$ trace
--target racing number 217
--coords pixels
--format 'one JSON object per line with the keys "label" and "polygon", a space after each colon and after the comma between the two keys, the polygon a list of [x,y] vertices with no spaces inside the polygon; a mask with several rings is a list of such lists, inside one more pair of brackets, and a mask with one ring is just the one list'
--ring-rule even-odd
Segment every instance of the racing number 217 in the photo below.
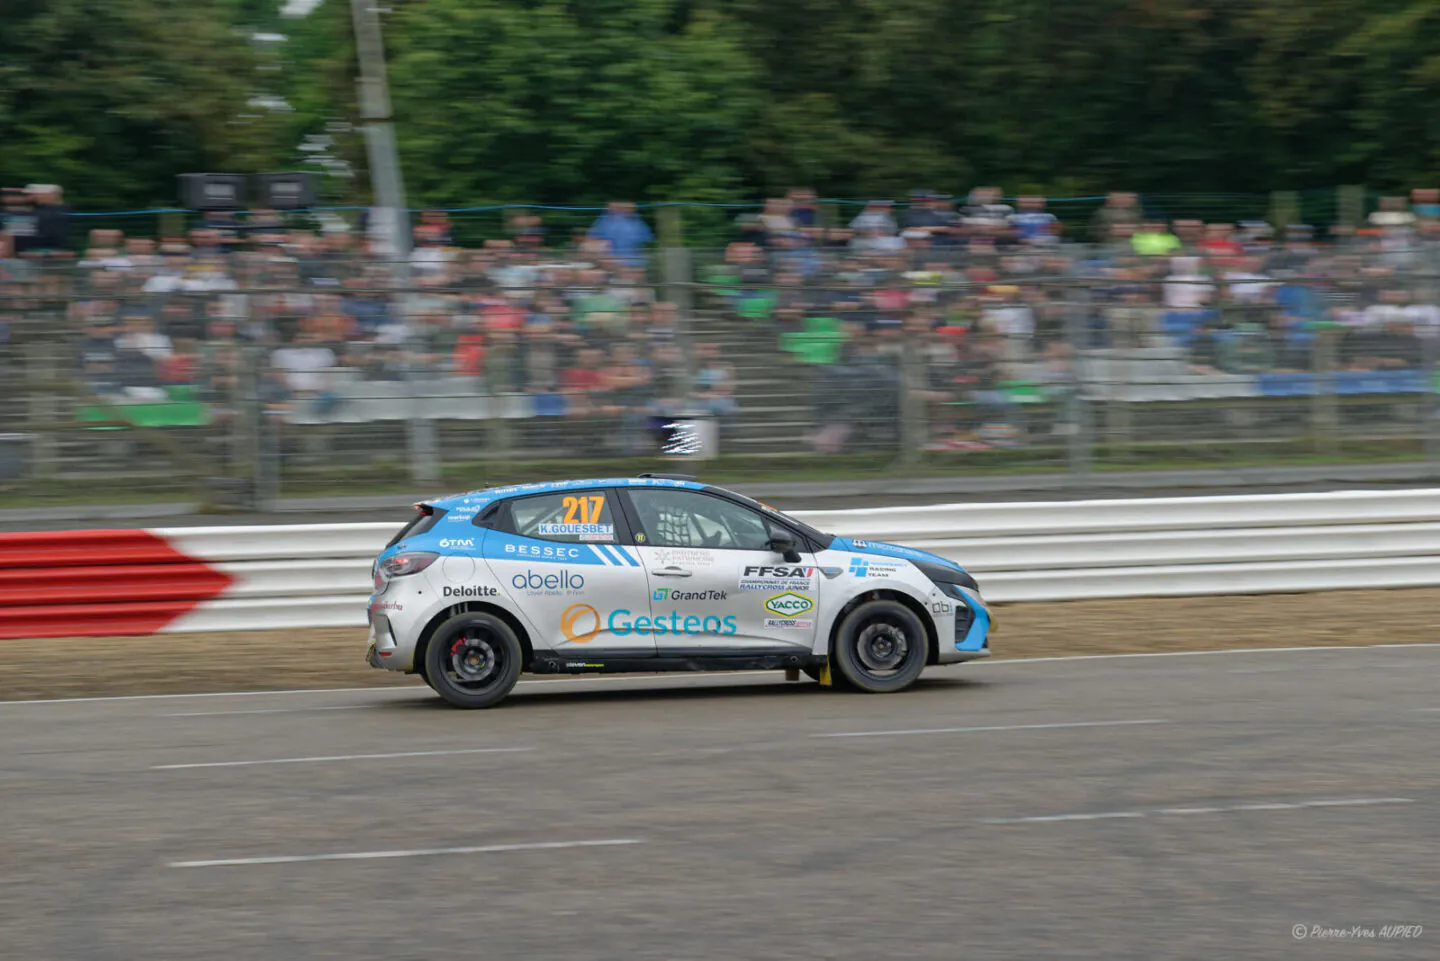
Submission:
{"label": "racing number 217", "polygon": [[[566,511],[562,522],[566,524],[590,524],[599,522],[605,499],[603,495],[577,497],[567,496],[563,498],[562,504]],[[577,519],[577,510],[579,515]]]}

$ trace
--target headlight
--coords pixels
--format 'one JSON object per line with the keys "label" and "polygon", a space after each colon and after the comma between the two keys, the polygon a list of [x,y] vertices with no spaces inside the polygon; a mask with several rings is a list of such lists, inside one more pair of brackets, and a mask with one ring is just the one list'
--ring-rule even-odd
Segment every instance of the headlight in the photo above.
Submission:
{"label": "headlight", "polygon": [[378,567],[379,574],[386,578],[395,578],[409,575],[422,571],[433,563],[440,555],[430,552],[409,552],[394,555],[379,562]]}
{"label": "headlight", "polygon": [[957,569],[926,562],[914,562],[919,570],[934,583],[948,594],[957,597],[961,596],[946,588],[951,585],[957,584],[972,591],[979,591],[978,585],[974,578],[967,573]]}

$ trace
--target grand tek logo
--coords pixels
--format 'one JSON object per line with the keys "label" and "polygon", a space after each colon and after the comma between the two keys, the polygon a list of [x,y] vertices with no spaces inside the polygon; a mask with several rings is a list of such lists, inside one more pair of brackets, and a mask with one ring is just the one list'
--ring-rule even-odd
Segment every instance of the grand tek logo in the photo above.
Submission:
{"label": "grand tek logo", "polygon": [[702,590],[690,591],[665,588],[653,590],[652,598],[656,601],[669,601],[674,602],[700,600],[722,601],[727,599],[729,592],[714,590]]}
{"label": "grand tek logo", "polygon": [[788,618],[793,618],[811,611],[814,607],[814,603],[811,599],[792,592],[786,592],[769,598],[763,606],[773,614]]}

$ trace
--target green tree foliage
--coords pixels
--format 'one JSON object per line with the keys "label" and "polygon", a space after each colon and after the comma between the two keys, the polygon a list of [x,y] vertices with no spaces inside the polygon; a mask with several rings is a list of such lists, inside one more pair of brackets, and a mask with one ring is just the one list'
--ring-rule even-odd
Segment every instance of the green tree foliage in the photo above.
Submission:
{"label": "green tree foliage", "polygon": [[702,9],[687,17],[674,0],[546,0],[532,4],[494,0],[430,0],[406,5],[386,24],[391,84],[407,178],[417,201],[435,203],[463,198],[468,202],[521,201],[562,203],[611,197],[700,199],[731,197],[747,191],[738,169],[762,84],[735,21]]}
{"label": "green tree foliage", "polygon": [[[411,196],[416,204],[587,203],[611,198],[713,200],[762,197],[804,183],[832,196],[893,196],[918,185],[961,190],[977,182],[1070,195],[1124,188],[1154,192],[1258,192],[1360,182],[1385,190],[1440,180],[1440,4],[1421,0],[850,0],[387,0],[384,27],[401,152]],[[0,176],[63,181],[82,204],[108,207],[173,198],[173,174],[196,169],[247,170],[291,166],[303,134],[324,132],[360,175],[328,192],[335,199],[365,200],[364,149],[348,125],[356,120],[349,0],[326,0],[303,21],[280,17],[281,0],[6,0],[0,34]],[[278,72],[255,71],[259,54],[234,31],[239,26],[287,34]],[[294,111],[273,117],[246,105],[255,90],[282,95]]]}
{"label": "green tree foliage", "polygon": [[266,169],[274,161],[277,142],[270,116],[249,105],[258,55],[245,35],[236,33],[218,14],[215,3],[196,0],[5,0],[0,35],[0,174],[7,183],[37,181],[62,183],[72,204],[99,209],[176,202],[176,174],[189,171]]}

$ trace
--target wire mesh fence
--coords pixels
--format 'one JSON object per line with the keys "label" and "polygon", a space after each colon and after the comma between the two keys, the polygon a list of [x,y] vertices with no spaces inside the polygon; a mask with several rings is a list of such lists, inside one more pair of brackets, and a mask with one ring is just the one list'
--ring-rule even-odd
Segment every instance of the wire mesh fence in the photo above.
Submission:
{"label": "wire mesh fence", "polygon": [[1103,246],[1039,242],[942,244],[859,232],[831,244],[781,237],[711,249],[649,249],[618,256],[586,240],[563,249],[492,242],[476,249],[424,245],[402,266],[362,256],[349,242],[308,235],[260,249],[166,250],[161,246],[101,250],[64,267],[4,260],[0,280],[0,505],[182,499],[248,508],[291,494],[341,496],[654,467],[659,460],[700,459],[738,475],[822,480],[864,470],[894,474],[1052,471],[1084,484],[1096,471],[1440,458],[1436,366],[1440,327],[1440,244],[1429,234],[1361,237],[1337,246],[1202,231],[1153,253],[1130,231]]}

